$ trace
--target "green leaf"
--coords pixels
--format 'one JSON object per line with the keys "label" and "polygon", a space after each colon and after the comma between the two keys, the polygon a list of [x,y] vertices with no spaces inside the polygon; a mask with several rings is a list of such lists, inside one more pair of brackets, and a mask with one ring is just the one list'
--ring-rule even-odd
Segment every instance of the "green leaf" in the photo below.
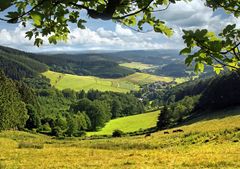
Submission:
{"label": "green leaf", "polygon": [[195,72],[199,72],[197,71],[203,72],[204,70],[204,64],[199,62],[197,64],[196,62],[195,68]]}
{"label": "green leaf", "polygon": [[225,69],[221,66],[223,65],[218,64],[216,65],[214,65],[213,70],[214,68],[214,72],[217,74],[221,74],[219,73]]}
{"label": "green leaf", "polygon": [[171,37],[173,34],[173,30],[165,25],[164,23],[158,20],[155,24],[154,27],[154,31],[157,32],[164,33],[166,36]]}
{"label": "green leaf", "polygon": [[18,18],[20,14],[17,12],[7,12],[9,13],[5,16],[11,19],[7,22],[10,23],[16,23],[18,20]]}
{"label": "green leaf", "polygon": [[180,55],[186,55],[190,53],[191,53],[191,48],[187,48],[189,47],[185,48],[184,49],[180,51]]}
{"label": "green leaf", "polygon": [[28,31],[27,33],[26,31],[26,36],[24,36],[29,38],[29,41],[33,36],[33,32],[32,31]]}
{"label": "green leaf", "polygon": [[195,55],[192,55],[188,56],[185,60],[185,64],[188,66],[192,63],[194,56]]}
{"label": "green leaf", "polygon": [[210,42],[210,47],[212,50],[212,51],[216,52],[220,52],[222,50],[222,46],[221,42],[217,41],[212,41],[214,42]]}
{"label": "green leaf", "polygon": [[34,44],[36,46],[41,47],[39,46],[43,44],[43,40],[40,38],[36,38]]}
{"label": "green leaf", "polygon": [[30,13],[32,20],[33,18],[33,21],[36,26],[41,26],[42,17],[40,13],[36,12],[31,12],[31,15]]}
{"label": "green leaf", "polygon": [[86,23],[86,21],[81,19],[80,19],[77,24],[78,28],[83,29],[85,29],[85,26],[82,24]]}
{"label": "green leaf", "polygon": [[53,44],[57,44],[57,37],[54,35],[50,36],[48,39],[50,44],[53,43]]}

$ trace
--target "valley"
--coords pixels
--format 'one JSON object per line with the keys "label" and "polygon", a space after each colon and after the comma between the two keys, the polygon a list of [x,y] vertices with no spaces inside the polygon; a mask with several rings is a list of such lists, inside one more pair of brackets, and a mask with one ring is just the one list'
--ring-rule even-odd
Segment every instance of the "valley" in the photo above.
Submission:
{"label": "valley", "polygon": [[[127,61],[125,56],[115,58],[119,53],[102,54],[50,55],[43,55],[31,54],[9,48],[0,47],[0,52],[2,71],[0,71],[0,113],[0,169],[23,168],[92,168],[177,168],[181,169],[204,168],[240,168],[239,160],[240,125],[240,102],[237,98],[240,94],[238,88],[240,81],[237,74],[229,72],[216,76],[212,76],[208,73],[196,76],[189,69],[186,76],[186,70],[182,63],[174,64],[172,60],[167,57],[156,57],[150,58],[143,56],[139,57],[131,55]],[[149,62],[153,58],[165,62],[158,65]]]}
{"label": "valley", "polygon": [[166,169],[240,169],[240,13],[240,1],[226,0],[112,0],[50,0],[0,0],[0,169]]}

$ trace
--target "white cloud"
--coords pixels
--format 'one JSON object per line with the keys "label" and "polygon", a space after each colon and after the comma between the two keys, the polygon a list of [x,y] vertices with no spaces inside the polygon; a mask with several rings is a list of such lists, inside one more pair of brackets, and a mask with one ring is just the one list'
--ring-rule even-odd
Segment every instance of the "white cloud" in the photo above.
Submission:
{"label": "white cloud", "polygon": [[116,25],[116,27],[115,31],[106,30],[103,28],[99,28],[95,31],[88,29],[88,28],[84,30],[77,29],[77,28],[72,30],[70,34],[71,38],[68,42],[68,44],[74,45],[85,46],[85,47],[89,46],[94,47],[98,47],[114,49],[129,49],[127,50],[134,49],[156,49],[161,48],[164,46],[156,42],[150,40],[152,39],[146,38],[144,37],[148,35],[138,35],[141,33],[133,33],[130,30],[126,29],[119,25]]}
{"label": "white cloud", "polygon": [[[0,38],[1,36],[0,44],[26,50],[41,52],[41,51],[49,49],[61,51],[83,49],[112,49],[110,50],[119,49],[133,50],[136,49],[149,49],[170,48],[166,43],[162,44],[156,41],[154,41],[150,34],[133,33],[133,32],[117,24],[115,31],[107,30],[103,28],[99,28],[95,31],[88,28],[84,29],[79,29],[77,28],[71,29],[71,32],[69,36],[69,40],[65,43],[61,42],[54,46],[47,43],[47,38],[44,39],[44,45],[40,48],[35,47],[31,44],[33,44],[33,40],[29,41],[29,40],[25,38],[25,32],[28,30],[19,26],[13,31],[9,31],[5,29],[0,30]],[[151,33],[155,36],[156,37],[155,33]]]}
{"label": "white cloud", "polygon": [[117,34],[114,32],[107,30],[105,30],[105,29],[101,27],[102,28],[98,28],[96,31],[101,37],[106,38],[112,38],[117,37]]}
{"label": "white cloud", "polygon": [[221,10],[218,14],[214,13],[212,9],[205,6],[204,4],[205,0],[193,0],[190,2],[186,2],[182,1],[178,2],[175,4],[170,6],[167,10],[162,13],[160,17],[165,20],[166,20],[169,25],[183,29],[201,29],[205,28],[210,30],[213,31],[218,32],[224,28],[227,24],[232,23],[239,23],[239,19],[237,19],[231,15],[227,15]]}
{"label": "white cloud", "polygon": [[117,24],[115,30],[116,33],[121,36],[132,36],[133,34],[131,30],[127,29],[122,27],[121,25]]}

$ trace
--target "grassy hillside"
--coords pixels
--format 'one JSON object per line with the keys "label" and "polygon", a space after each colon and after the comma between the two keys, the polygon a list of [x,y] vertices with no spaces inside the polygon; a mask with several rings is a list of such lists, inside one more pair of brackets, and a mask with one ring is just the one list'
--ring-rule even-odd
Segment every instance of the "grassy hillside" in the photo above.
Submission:
{"label": "grassy hillside", "polygon": [[137,131],[141,129],[147,129],[156,126],[157,120],[159,113],[159,111],[155,111],[155,112],[146,113],[137,115],[130,116],[119,118],[112,120],[106,124],[106,126],[99,131],[97,132],[89,132],[88,135],[111,135],[114,130],[119,129],[125,132],[132,132]]}
{"label": "grassy hillside", "polygon": [[131,90],[138,90],[140,85],[148,83],[150,83],[158,81],[164,81],[169,82],[173,80],[173,78],[169,77],[163,77],[142,73],[136,73],[123,78],[113,79],[106,79],[90,76],[81,76],[66,74],[59,73],[51,71],[46,71],[48,72],[43,73],[43,75],[50,79],[52,85],[61,90],[66,88],[70,88],[78,91],[83,89],[87,91],[91,89],[96,89],[102,91],[106,91],[123,92],[125,93],[130,91]]}
{"label": "grassy hillside", "polygon": [[[188,169],[208,168],[217,169],[227,169],[240,168],[240,158],[239,154],[240,140],[240,110],[238,109],[216,112],[206,117],[199,117],[198,122],[193,124],[187,124],[181,127],[184,131],[183,133],[171,133],[175,129],[168,130],[169,134],[163,134],[163,131],[157,132],[146,138],[143,136],[118,138],[112,139],[90,140],[81,140],[74,139],[56,140],[46,136],[31,134],[23,132],[12,131],[0,132],[0,168],[22,168],[26,169],[31,168],[39,169],[52,168],[116,168],[120,169],[133,168],[156,168],[163,169],[167,168]],[[232,116],[225,116],[227,114]],[[196,120],[191,122],[196,122]]]}
{"label": "grassy hillside", "polygon": [[139,62],[126,62],[128,63],[123,63],[119,65],[125,67],[129,68],[142,70],[147,69],[155,68],[156,66],[150,64],[146,64]]}
{"label": "grassy hillside", "polygon": [[173,78],[171,77],[157,76],[145,73],[135,73],[133,74],[128,76],[120,79],[122,81],[127,81],[131,82],[135,84],[142,85],[152,83],[158,81],[170,82],[173,81]]}
{"label": "grassy hillside", "polygon": [[76,91],[83,90],[87,91],[91,89],[94,89],[102,91],[108,91],[121,92],[125,93],[130,91],[131,90],[138,90],[139,88],[138,86],[128,82],[124,81],[120,81],[113,79],[105,79],[92,76],[79,76],[75,75],[65,74],[49,71],[44,73],[43,74],[43,75],[50,79],[52,85],[61,90],[63,89],[70,88],[76,90]]}

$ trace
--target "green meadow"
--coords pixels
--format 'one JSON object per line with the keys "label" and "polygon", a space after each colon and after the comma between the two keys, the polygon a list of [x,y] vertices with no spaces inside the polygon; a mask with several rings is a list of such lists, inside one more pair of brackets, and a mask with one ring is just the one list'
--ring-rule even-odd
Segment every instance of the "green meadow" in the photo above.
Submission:
{"label": "green meadow", "polygon": [[135,73],[131,75],[122,78],[114,79],[108,79],[100,78],[92,76],[80,76],[68,74],[66,74],[50,71],[46,72],[42,74],[51,80],[51,85],[61,90],[63,89],[70,88],[77,91],[82,90],[89,91],[87,90],[93,89],[101,91],[108,91],[121,92],[126,93],[132,90],[138,90],[140,89],[140,85],[151,83],[158,81],[170,82],[174,80],[173,78],[169,77],[164,77],[152,75],[144,73]]}
{"label": "green meadow", "polygon": [[130,116],[114,119],[107,123],[104,128],[97,132],[89,132],[88,135],[111,135],[114,130],[118,129],[124,132],[132,132],[140,130],[149,129],[147,128],[155,127],[157,122],[158,114],[159,116],[160,111],[156,111],[154,112],[147,113],[136,115]]}
{"label": "green meadow", "polygon": [[150,64],[146,64],[139,62],[129,62],[127,63],[123,63],[119,65],[121,66],[133,69],[137,69],[141,70],[154,68],[158,66],[155,66]]}

